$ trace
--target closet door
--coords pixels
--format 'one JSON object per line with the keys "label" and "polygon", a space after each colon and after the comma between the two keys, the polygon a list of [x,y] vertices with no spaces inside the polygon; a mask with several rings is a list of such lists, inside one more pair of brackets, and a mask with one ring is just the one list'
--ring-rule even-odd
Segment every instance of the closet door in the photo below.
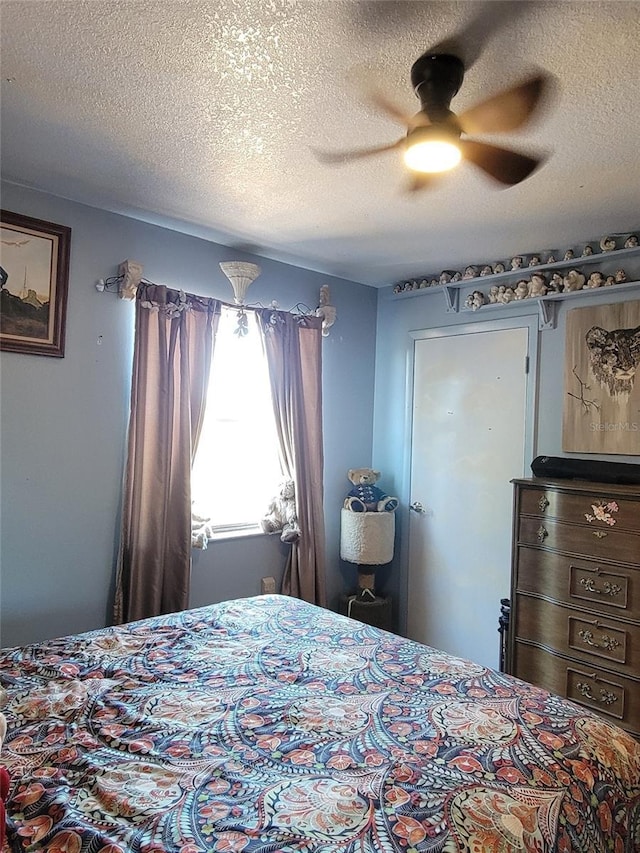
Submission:
{"label": "closet door", "polygon": [[495,324],[466,326],[467,333],[449,330],[415,341],[411,465],[411,503],[409,537],[408,611],[407,634],[413,639],[497,669],[499,659],[498,619],[501,597],[509,597],[511,549],[512,478],[522,476],[532,460],[527,455],[527,393],[530,326],[496,329]]}

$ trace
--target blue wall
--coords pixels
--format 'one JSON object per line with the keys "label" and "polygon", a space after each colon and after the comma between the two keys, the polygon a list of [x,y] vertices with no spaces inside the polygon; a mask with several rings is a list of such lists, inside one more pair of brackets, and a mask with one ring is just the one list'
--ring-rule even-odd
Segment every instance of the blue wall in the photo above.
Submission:
{"label": "blue wall", "polygon": [[[133,340],[133,305],[94,288],[96,279],[117,273],[118,262],[130,257],[144,264],[145,277],[156,282],[230,300],[232,289],[217,267],[220,259],[257,259],[228,247],[9,184],[2,184],[3,208],[72,227],[72,243],[65,359],[0,353],[0,524],[0,644],[6,646],[104,626],[109,620],[118,531]],[[339,317],[324,345],[325,502],[329,604],[336,608],[340,595],[355,584],[355,568],[339,560],[340,507],[348,489],[347,468],[373,464],[382,471],[381,485],[403,501],[397,516],[397,546],[394,564],[378,571],[377,587],[394,593],[398,628],[403,626],[407,595],[407,526],[410,401],[407,393],[411,347],[409,332],[535,313],[535,304],[526,302],[485,313],[448,314],[441,291],[402,296],[260,258],[262,273],[250,290],[250,299],[266,304],[275,298],[284,309],[300,302],[316,306],[320,285],[328,283]],[[205,552],[194,552],[191,605],[196,606],[219,600],[258,593],[262,576],[280,577],[286,553],[277,536],[214,541]],[[540,332],[537,396],[533,427],[536,435],[535,453],[561,455],[561,433],[565,320],[569,308],[639,297],[634,291],[606,290],[571,299],[560,304],[557,328]],[[623,262],[630,278],[640,278],[640,258]],[[637,457],[615,457],[611,460],[637,462]]]}
{"label": "blue wall", "polygon": [[[410,332],[524,316],[538,315],[535,301],[523,301],[487,311],[447,313],[444,292],[438,289],[395,295],[389,287],[379,291],[376,362],[373,465],[384,472],[386,490],[401,497],[401,506],[397,512],[396,554],[393,565],[387,570],[388,588],[396,600],[397,624],[400,631],[404,628],[407,600],[408,543],[407,535],[410,494],[409,469],[409,445],[412,403],[408,388],[413,342]],[[536,400],[533,413],[534,459],[536,455],[571,456],[562,452],[563,379],[566,313],[575,308],[640,298],[640,286],[635,289],[616,291],[615,287],[572,296],[560,303],[556,328],[539,331]],[[640,256],[634,255],[614,264],[625,268],[628,280],[640,280]],[[588,458],[638,463],[638,456],[592,456]],[[493,613],[477,615],[497,623],[499,602]],[[463,269],[470,260],[462,258],[458,268]],[[637,449],[640,455],[640,433]]]}
{"label": "blue wall", "polygon": [[[95,291],[96,279],[116,274],[118,264],[127,257],[143,263],[145,277],[157,283],[231,301],[231,287],[218,268],[220,260],[257,259],[231,248],[10,184],[2,184],[2,208],[72,227],[72,238],[65,357],[60,359],[3,352],[0,356],[1,405],[0,414],[1,444],[0,645],[13,645],[104,626],[109,620],[116,553],[132,359],[134,306],[112,294]],[[324,388],[325,494],[329,604],[336,606],[345,584],[339,561],[339,511],[349,486],[345,472],[351,467],[370,464],[372,451],[375,337],[377,290],[258,257],[263,272],[251,288],[250,299],[267,304],[275,298],[283,309],[301,302],[315,308],[321,284],[329,284],[339,318],[324,342]],[[285,554],[278,537],[257,536],[216,542],[194,556],[191,605],[196,606],[232,597],[258,594],[262,575],[281,575]]]}

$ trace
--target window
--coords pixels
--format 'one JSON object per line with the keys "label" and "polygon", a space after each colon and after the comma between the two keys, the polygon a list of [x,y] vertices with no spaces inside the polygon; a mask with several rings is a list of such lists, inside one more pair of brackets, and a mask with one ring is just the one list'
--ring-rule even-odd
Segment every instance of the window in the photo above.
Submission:
{"label": "window", "polygon": [[248,330],[246,335],[238,335],[238,315],[236,310],[223,308],[218,328],[212,362],[205,418],[192,473],[193,510],[198,515],[210,518],[216,531],[222,532],[256,527],[264,515],[282,477],[266,359],[263,349],[257,318],[253,312],[247,312]]}

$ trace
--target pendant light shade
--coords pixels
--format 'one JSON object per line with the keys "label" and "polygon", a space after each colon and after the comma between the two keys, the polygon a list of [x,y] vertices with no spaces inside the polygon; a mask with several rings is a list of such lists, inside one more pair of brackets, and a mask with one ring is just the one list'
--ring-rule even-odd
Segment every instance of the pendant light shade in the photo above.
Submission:
{"label": "pendant light shade", "polygon": [[248,288],[261,272],[261,268],[256,264],[247,262],[235,261],[220,262],[220,267],[231,283],[234,293],[234,300],[237,305],[245,305],[245,296]]}

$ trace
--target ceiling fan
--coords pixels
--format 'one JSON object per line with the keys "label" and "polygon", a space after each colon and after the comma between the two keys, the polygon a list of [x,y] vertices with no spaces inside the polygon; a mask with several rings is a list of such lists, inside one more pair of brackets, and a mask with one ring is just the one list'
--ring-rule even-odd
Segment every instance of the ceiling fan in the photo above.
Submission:
{"label": "ceiling fan", "polygon": [[465,69],[462,61],[454,54],[426,52],[411,67],[411,82],[421,105],[420,112],[409,117],[379,93],[372,95],[375,104],[393,118],[407,127],[407,135],[392,143],[371,148],[332,152],[315,150],[316,155],[321,162],[333,164],[347,162],[394,150],[403,151],[405,163],[412,172],[411,191],[429,187],[438,174],[455,167],[462,159],[472,163],[503,186],[512,186],[526,179],[542,162],[542,158],[469,138],[469,134],[494,134],[513,131],[523,126],[532,115],[548,89],[551,79],[548,74],[538,73],[456,116],[449,108],[462,83]]}

